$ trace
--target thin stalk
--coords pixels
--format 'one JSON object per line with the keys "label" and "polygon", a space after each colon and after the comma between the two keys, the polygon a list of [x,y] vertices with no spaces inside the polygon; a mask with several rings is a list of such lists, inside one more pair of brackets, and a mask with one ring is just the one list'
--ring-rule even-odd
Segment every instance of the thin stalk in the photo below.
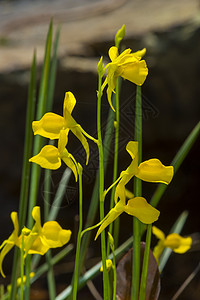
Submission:
{"label": "thin stalk", "polygon": [[[134,300],[138,300],[139,293],[140,271],[140,246],[141,238],[140,221],[135,217],[133,217],[133,251],[132,272],[132,299]],[[141,89],[138,85],[136,91],[136,98],[135,119],[135,141],[138,141],[138,164],[141,162],[142,158],[142,104]],[[142,187],[141,180],[135,177],[134,180],[134,193],[135,197],[138,197],[142,196]]]}
{"label": "thin stalk", "polygon": [[20,273],[21,277],[20,290],[20,300],[23,300],[24,298],[24,281],[23,283],[24,279],[23,281],[24,277],[24,235],[22,232],[22,243],[20,251],[21,256],[20,263]]}
{"label": "thin stalk", "polygon": [[[106,172],[108,163],[108,158],[109,156],[112,139],[114,124],[115,117],[115,113],[110,107],[109,111],[105,133],[104,138],[103,146],[104,158],[104,172]],[[95,218],[97,213],[98,205],[98,201],[95,200],[98,198],[99,186],[99,169],[96,173],[96,177],[92,195],[85,225],[85,228],[91,227],[94,223]],[[91,231],[87,232],[82,239],[81,248],[80,266],[80,270],[82,269],[87,251],[89,242],[91,237]],[[114,99],[117,95],[113,94]],[[119,84],[121,84],[121,80],[120,79]],[[115,101],[113,98],[113,103]]]}
{"label": "thin stalk", "polygon": [[152,224],[149,224],[147,227],[146,241],[144,254],[143,263],[141,279],[140,287],[140,291],[139,300],[145,300],[146,292],[146,287],[148,271],[149,258],[150,246],[151,242],[151,238]]}
{"label": "thin stalk", "polygon": [[[53,268],[52,261],[51,251],[49,250],[45,255],[48,266],[47,278],[49,295],[50,300],[54,300],[56,296],[56,286]],[[44,218],[46,222],[48,220],[49,212],[50,198],[50,194],[51,186],[50,188],[51,176],[51,170],[47,169],[45,170],[44,187]],[[51,141],[50,144],[53,144]]]}
{"label": "thin stalk", "polygon": [[[28,95],[28,102],[26,116],[26,123],[24,151],[23,162],[22,176],[21,183],[20,197],[19,206],[19,230],[21,230],[25,223],[27,208],[28,190],[29,186],[30,168],[30,164],[28,160],[31,155],[32,143],[32,130],[31,126],[33,119],[35,108],[34,110],[35,104],[36,78],[36,52],[34,51],[31,69],[30,76],[30,81]],[[17,269],[18,267],[19,249],[15,246],[14,258],[13,263],[11,283],[11,300],[15,300],[16,290]]]}
{"label": "thin stalk", "polygon": [[[47,92],[49,75],[50,63],[51,53],[52,35],[53,27],[52,22],[50,22],[49,29],[46,42],[45,55],[42,73],[39,94],[38,106],[37,110],[36,119],[39,120],[45,112],[46,108],[47,96]],[[33,224],[32,214],[32,210],[36,203],[39,184],[40,172],[40,168],[37,164],[33,164],[32,167],[31,177],[30,190],[29,202],[28,213],[27,228],[31,228]],[[29,277],[31,266],[31,255],[28,255],[26,262],[26,287],[24,295],[25,296],[25,300],[29,300],[30,288],[30,281]],[[38,154],[42,145],[42,137],[36,136],[34,141],[33,154],[34,155]]]}
{"label": "thin stalk", "polygon": [[[104,219],[104,198],[103,194],[104,190],[104,166],[103,147],[102,143],[101,126],[101,100],[102,94],[101,90],[102,82],[102,77],[99,73],[98,88],[98,93],[97,114],[97,128],[98,140],[99,160],[99,190],[100,210],[100,221]],[[105,232],[104,230],[101,234],[101,250],[103,266],[103,282],[104,296],[104,300],[109,300],[109,286],[108,273],[106,267],[106,247],[105,236]]]}
{"label": "thin stalk", "polygon": [[[113,182],[115,182],[117,178],[118,168],[118,157],[119,139],[119,124],[120,120],[119,111],[119,82],[117,78],[116,85],[116,113],[115,130],[115,139],[114,154],[114,158],[113,177]],[[119,230],[120,218],[118,217],[114,222],[114,234],[113,234],[115,246],[117,249],[118,244],[119,234]],[[114,205],[114,198],[115,188],[112,189],[111,198],[110,209],[112,209]],[[109,231],[112,235],[112,231],[113,223],[111,223],[109,229]]]}
{"label": "thin stalk", "polygon": [[79,264],[80,252],[81,240],[81,236],[83,220],[83,209],[82,205],[83,195],[82,174],[82,167],[78,162],[78,166],[79,184],[79,227],[77,239],[76,253],[75,264],[74,276],[73,283],[73,300],[76,300],[77,298],[78,285],[79,277]]}

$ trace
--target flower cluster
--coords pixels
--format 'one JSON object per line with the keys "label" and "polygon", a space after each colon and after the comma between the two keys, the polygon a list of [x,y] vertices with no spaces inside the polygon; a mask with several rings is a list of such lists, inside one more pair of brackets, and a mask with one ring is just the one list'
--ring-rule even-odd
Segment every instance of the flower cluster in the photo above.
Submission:
{"label": "flower cluster", "polygon": [[24,256],[25,258],[29,254],[38,254],[43,255],[51,248],[56,248],[61,247],[67,243],[70,239],[71,235],[71,231],[69,230],[62,229],[60,225],[55,221],[51,221],[45,222],[43,226],[41,226],[41,221],[40,208],[39,206],[35,206],[32,211],[32,216],[35,222],[31,231],[29,228],[23,228],[21,233],[19,236],[19,228],[18,217],[17,212],[11,212],[11,218],[13,223],[14,229],[12,233],[8,239],[4,240],[0,247],[1,250],[0,255],[0,272],[4,278],[5,276],[2,268],[2,264],[6,254],[16,245],[17,247],[22,248],[23,246]]}
{"label": "flower cluster", "polygon": [[68,152],[66,148],[68,141],[68,136],[70,131],[78,138],[85,150],[86,154],[86,164],[88,163],[89,157],[89,146],[86,137],[90,138],[94,141],[97,141],[84,131],[82,127],[76,122],[72,116],[72,112],[76,104],[76,100],[74,96],[71,92],[66,92],[63,105],[63,116],[61,116],[51,112],[46,113],[39,121],[34,121],[32,125],[33,131],[35,135],[37,134],[44,137],[51,139],[58,139],[58,147],[51,145],[46,145],[41,149],[40,153],[29,159],[30,162],[38,163],[42,167],[48,169],[58,169],[61,165],[61,159],[73,172],[77,182],[77,169],[78,171],[77,163],[73,155]]}
{"label": "flower cluster", "polygon": [[171,181],[174,173],[173,166],[165,166],[157,159],[150,159],[145,161],[138,165],[138,142],[130,141],[126,147],[127,152],[129,153],[132,159],[131,163],[126,170],[122,171],[117,181],[118,181],[115,192],[115,205],[104,218],[99,229],[98,230],[95,239],[97,239],[98,235],[111,223],[121,214],[125,212],[130,215],[137,217],[140,221],[146,224],[150,224],[154,222],[158,219],[159,215],[159,211],[147,203],[146,199],[142,197],[134,197],[130,199],[126,202],[126,184],[135,176],[144,181],[156,183],[160,182],[161,183],[169,184]]}

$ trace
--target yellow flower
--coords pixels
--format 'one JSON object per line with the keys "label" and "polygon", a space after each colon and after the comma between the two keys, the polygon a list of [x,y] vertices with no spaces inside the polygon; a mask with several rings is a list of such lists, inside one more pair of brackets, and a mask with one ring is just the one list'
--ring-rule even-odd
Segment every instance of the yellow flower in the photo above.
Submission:
{"label": "yellow flower", "polygon": [[66,147],[68,141],[68,137],[65,130],[61,130],[58,142],[58,148],[52,145],[47,145],[42,148],[39,154],[29,159],[30,162],[33,162],[38,164],[42,167],[47,169],[51,169],[53,170],[58,169],[61,165],[61,160],[63,160],[68,167],[73,171],[76,180],[77,182],[77,164],[75,158],[69,153],[65,147]]}
{"label": "yellow flower", "polygon": [[[109,272],[112,267],[113,263],[112,265],[112,260],[111,259],[107,259],[106,262],[106,268],[108,272]],[[100,272],[103,272],[103,264],[100,269]]]}
{"label": "yellow flower", "polygon": [[165,235],[161,230],[154,226],[153,225],[152,230],[153,234],[159,239],[159,241],[157,245],[155,247],[153,251],[153,253],[157,261],[165,248],[169,248],[173,250],[174,252],[179,253],[184,253],[190,249],[192,244],[192,239],[191,237],[187,237],[185,238],[180,236],[179,234],[175,233],[169,234],[166,238]]}
{"label": "yellow flower", "polygon": [[127,144],[126,149],[127,151],[130,155],[132,159],[131,163],[125,171],[122,171],[119,178],[120,178],[119,182],[116,187],[115,196],[115,202],[116,204],[118,198],[123,202],[121,203],[125,204],[126,196],[125,186],[130,180],[133,176],[135,176],[144,181],[157,183],[159,182],[167,184],[169,184],[172,179],[173,175],[173,166],[165,166],[157,159],[150,159],[146,161],[145,161],[138,165],[138,142],[132,141],[131,141]]}
{"label": "yellow flower", "polygon": [[45,222],[43,226],[41,226],[40,206],[35,206],[32,211],[32,216],[35,221],[35,223],[32,229],[30,235],[25,238],[24,245],[25,255],[30,254],[38,254],[43,255],[51,248],[56,248],[61,247],[67,243],[70,239],[71,235],[71,231],[69,230],[62,229],[60,225],[55,221],[51,221]]}
{"label": "yellow flower", "polygon": [[34,226],[33,226],[32,230],[25,228],[22,229],[22,234],[18,237],[19,228],[17,212],[12,212],[11,217],[14,227],[13,233],[10,236],[10,237],[1,244],[0,249],[2,249],[0,255],[0,272],[4,278],[5,276],[2,268],[2,264],[6,254],[11,250],[14,245],[18,246],[20,249],[22,246],[22,237],[24,246],[25,256],[28,254],[38,254],[43,255],[51,248],[55,248],[60,247],[67,243],[70,239],[71,235],[71,231],[62,229],[60,225],[55,221],[51,221],[45,222],[43,226],[41,226],[40,210],[40,206],[35,206],[32,211],[32,215],[35,222]]}
{"label": "yellow flower", "polygon": [[2,264],[5,256],[13,247],[14,245],[18,245],[19,244],[18,233],[19,229],[19,225],[18,221],[17,212],[12,212],[11,215],[11,219],[13,223],[14,227],[14,229],[12,233],[7,240],[4,240],[0,247],[1,252],[0,255],[0,273],[1,273],[4,278],[5,276],[5,275],[2,268]]}
{"label": "yellow flower", "polygon": [[95,140],[85,132],[81,126],[77,123],[71,115],[76,103],[76,100],[74,96],[71,92],[66,92],[65,95],[63,106],[63,116],[61,116],[51,112],[47,113],[38,121],[34,121],[32,124],[33,131],[35,135],[38,134],[44,137],[51,139],[58,139],[60,135],[61,130],[65,130],[66,131],[66,135],[68,135],[70,129],[72,131],[75,136],[79,139],[83,146],[86,152],[87,157],[86,160],[86,164],[88,163],[89,155],[89,147],[86,137],[85,139],[85,135],[93,140]]}
{"label": "yellow flower", "polygon": [[116,81],[119,76],[130,81],[135,84],[141,86],[144,82],[146,78],[148,73],[148,69],[145,60],[140,59],[146,54],[146,49],[141,50],[131,54],[131,49],[126,49],[119,55],[117,47],[114,46],[109,49],[109,56],[111,60],[111,63],[108,63],[105,69],[108,68],[108,74],[102,86],[102,91],[108,83],[107,93],[108,101],[112,109],[114,110],[111,99],[112,93],[114,92],[116,85]]}
{"label": "yellow flower", "polygon": [[129,200],[128,200],[127,204],[123,203],[124,202],[120,200],[115,206],[115,207],[110,210],[101,223],[101,225],[96,234],[95,239],[96,240],[100,233],[122,213],[125,212],[130,215],[137,217],[140,221],[146,224],[150,224],[154,222],[158,219],[160,212],[149,204],[147,202],[144,197],[136,197]]}

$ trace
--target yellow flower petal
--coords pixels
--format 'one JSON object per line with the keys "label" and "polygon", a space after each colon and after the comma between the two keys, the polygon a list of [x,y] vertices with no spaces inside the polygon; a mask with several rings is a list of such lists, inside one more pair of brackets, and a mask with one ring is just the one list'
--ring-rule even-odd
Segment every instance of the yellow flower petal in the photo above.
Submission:
{"label": "yellow flower petal", "polygon": [[2,249],[0,255],[0,271],[1,275],[5,278],[6,277],[3,271],[2,266],[3,261],[7,253],[12,249],[14,245],[18,245],[19,244],[18,237],[19,226],[18,221],[18,217],[17,212],[12,212],[11,214],[11,218],[13,223],[14,229],[12,233],[7,240],[6,240],[1,244],[0,249]]}
{"label": "yellow flower petal", "polygon": [[64,151],[62,158],[62,159],[64,162],[72,171],[74,174],[76,182],[78,178],[77,169],[77,164],[75,164],[75,160],[74,158],[72,159],[73,156],[67,152],[67,149],[66,152],[67,153],[66,155]]}
{"label": "yellow flower petal", "polygon": [[165,240],[165,234],[162,232],[164,231],[162,231],[155,226],[152,226],[152,233],[159,239],[163,241]]}
{"label": "yellow flower petal", "polygon": [[123,209],[124,207],[120,201],[115,205],[115,207],[111,209],[107,215],[105,216],[104,220],[101,225],[97,232],[96,237],[95,235],[95,240],[96,240],[103,230],[110,224],[122,213],[124,209]]}
{"label": "yellow flower petal", "polygon": [[141,86],[144,82],[148,74],[148,69],[145,61],[143,60],[141,61],[139,61],[127,64],[128,65],[120,66],[119,69],[119,75],[125,79],[126,79],[137,85]]}
{"label": "yellow flower petal", "polygon": [[136,197],[134,198],[129,200],[127,204],[124,208],[124,211],[130,215],[137,217],[140,221],[146,224],[150,224],[156,221],[158,218],[160,214],[160,212],[149,204],[147,202],[144,197]]}
{"label": "yellow flower petal", "polygon": [[32,125],[33,131],[35,135],[38,134],[41,136],[52,139],[58,139],[60,134],[60,130],[64,128],[65,128],[65,120],[62,116],[49,112],[51,113],[46,113],[41,119],[40,121],[33,121]]}
{"label": "yellow flower petal", "polygon": [[142,48],[144,49],[137,51],[132,54],[139,59],[141,59],[146,53],[146,48]]}
{"label": "yellow flower petal", "polygon": [[165,240],[164,245],[166,247],[167,247],[171,248],[174,252],[179,253],[184,253],[190,249],[192,244],[192,238],[190,237],[185,237],[187,238],[182,237],[179,235],[175,233],[171,233],[173,234],[168,235]]}
{"label": "yellow flower petal", "polygon": [[45,223],[44,224],[42,228],[41,237],[42,243],[50,248],[55,248],[60,247],[66,244],[70,239],[71,235],[71,231],[69,230],[62,229],[62,227],[55,221],[49,221]]}
{"label": "yellow flower petal", "polygon": [[[107,259],[106,262],[106,268],[108,272],[109,272],[113,264],[112,265],[112,260],[111,259]],[[100,272],[103,272],[103,264],[100,269]]]}
{"label": "yellow flower petal", "polygon": [[153,254],[158,264],[159,264],[159,258],[162,253],[164,249],[165,248],[162,240],[160,240],[154,248],[153,250]]}
{"label": "yellow flower petal", "polygon": [[167,184],[169,184],[172,179],[173,175],[173,166],[165,166],[157,159],[151,159],[141,163],[138,168],[138,173],[137,171],[136,177],[140,178],[142,180],[150,182],[159,182]]}
{"label": "yellow flower petal", "polygon": [[70,92],[66,92],[65,95],[63,106],[63,114],[64,118],[66,118],[66,114],[65,116],[66,111],[70,114],[71,114],[76,104],[76,99],[74,95],[72,95],[74,94]]}
{"label": "yellow flower petal", "polygon": [[86,138],[85,137],[82,133],[81,131],[81,127],[79,124],[79,126],[72,128],[71,129],[71,130],[73,133],[80,141],[85,150],[86,154],[86,165],[88,164],[89,156],[89,145]]}
{"label": "yellow flower petal", "polygon": [[65,150],[65,148],[68,142],[68,136],[69,130],[62,130],[61,129],[59,138],[58,143],[58,150],[61,155],[62,155],[62,154]]}
{"label": "yellow flower petal", "polygon": [[31,162],[33,162],[38,164],[43,168],[50,169],[54,170],[59,168],[61,165],[61,160],[59,152],[57,148],[51,145],[46,145],[41,149],[40,153],[33,157],[28,160]]}
{"label": "yellow flower petal", "polygon": [[108,53],[111,61],[114,61],[119,55],[118,48],[114,46],[113,46],[109,49]]}

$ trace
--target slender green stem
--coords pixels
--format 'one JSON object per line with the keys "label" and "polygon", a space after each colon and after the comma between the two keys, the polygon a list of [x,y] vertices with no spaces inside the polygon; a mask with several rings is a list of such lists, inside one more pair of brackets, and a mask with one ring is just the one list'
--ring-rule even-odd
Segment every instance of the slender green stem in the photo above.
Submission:
{"label": "slender green stem", "polygon": [[[97,114],[97,128],[98,140],[99,160],[99,190],[100,210],[100,221],[104,219],[104,167],[103,147],[102,143],[101,126],[101,98],[102,94],[101,89],[102,81],[102,77],[99,73],[98,88],[98,93]],[[104,230],[101,234],[101,251],[102,255],[103,271],[103,282],[104,296],[104,300],[109,300],[109,286],[108,273],[106,267],[106,247],[105,236],[105,232]]]}
{"label": "slender green stem", "polygon": [[[52,22],[50,22],[49,29],[46,42],[45,55],[42,73],[39,94],[39,98],[36,119],[39,120],[45,112],[47,103],[47,94],[49,74],[51,54],[51,50],[52,38],[53,27]],[[37,164],[33,164],[32,167],[31,177],[30,190],[29,202],[28,213],[27,223],[29,228],[31,228],[33,224],[32,214],[32,210],[36,203],[39,184],[40,172],[40,168]],[[42,137],[36,135],[34,142],[33,155],[37,155],[40,150],[42,145]],[[26,280],[25,300],[29,300],[30,286],[30,280]],[[26,276],[29,276],[31,267],[31,258],[27,258],[26,263]]]}
{"label": "slender green stem", "polygon": [[21,277],[20,290],[20,300],[23,300],[24,298],[24,281],[23,283],[24,279],[23,281],[24,277],[24,235],[22,231],[22,243],[20,252],[21,256],[20,263],[20,273]]}
{"label": "slender green stem", "polygon": [[[34,115],[36,83],[36,52],[34,52],[33,57],[31,69],[30,80],[28,95],[28,102],[26,116],[26,121],[25,140],[24,149],[23,164],[20,195],[19,208],[19,225],[20,231],[25,224],[26,213],[27,211],[29,180],[30,170],[30,164],[28,161],[31,155],[32,145],[32,129],[31,127]],[[15,249],[13,264],[11,284],[11,300],[15,299],[16,289],[16,283],[19,253],[19,250],[16,246]]]}
{"label": "slender green stem", "polygon": [[[117,179],[118,167],[118,157],[119,139],[119,124],[120,120],[119,109],[119,79],[117,79],[116,84],[116,112],[115,131],[115,140],[114,157],[114,161],[113,178],[113,182]],[[118,217],[114,222],[114,237],[115,247],[117,248],[118,245],[119,233],[120,218]],[[111,198],[111,202],[112,208],[114,204],[114,199],[115,187],[112,191]],[[110,228],[109,231],[110,233]],[[113,224],[112,222],[111,224]],[[112,231],[111,232],[112,234]]]}
{"label": "slender green stem", "polygon": [[[53,268],[52,262],[52,258],[50,248],[49,250],[45,255],[48,266],[47,280],[48,282],[49,299],[52,300],[54,300],[56,296],[56,286]],[[47,169],[45,170],[44,189],[44,217],[45,221],[48,221],[49,212],[50,200],[50,194],[51,186],[50,188],[51,178],[51,170]],[[50,142],[51,146],[53,143],[51,140]]]}
{"label": "slender green stem", "polygon": [[148,271],[149,255],[151,240],[151,236],[152,224],[149,224],[147,227],[146,241],[144,254],[143,263],[141,279],[140,287],[140,291],[139,300],[145,300],[146,292],[146,287]]}
{"label": "slender green stem", "polygon": [[[134,300],[138,300],[139,291],[140,271],[140,244],[141,238],[140,221],[135,217],[133,217],[133,255],[132,276],[132,299]],[[136,96],[135,121],[135,141],[138,141],[138,163],[140,163],[142,159],[142,105],[141,88],[137,85]],[[141,180],[137,178],[134,178],[134,193],[135,197],[143,196],[142,195],[142,187]]]}
{"label": "slender green stem", "polygon": [[80,252],[81,240],[81,236],[83,220],[82,216],[83,212],[82,203],[83,194],[82,177],[82,167],[79,163],[78,165],[79,183],[79,227],[77,239],[76,255],[75,262],[74,278],[73,291],[73,300],[76,300],[77,298],[78,285],[79,277],[79,264]]}

